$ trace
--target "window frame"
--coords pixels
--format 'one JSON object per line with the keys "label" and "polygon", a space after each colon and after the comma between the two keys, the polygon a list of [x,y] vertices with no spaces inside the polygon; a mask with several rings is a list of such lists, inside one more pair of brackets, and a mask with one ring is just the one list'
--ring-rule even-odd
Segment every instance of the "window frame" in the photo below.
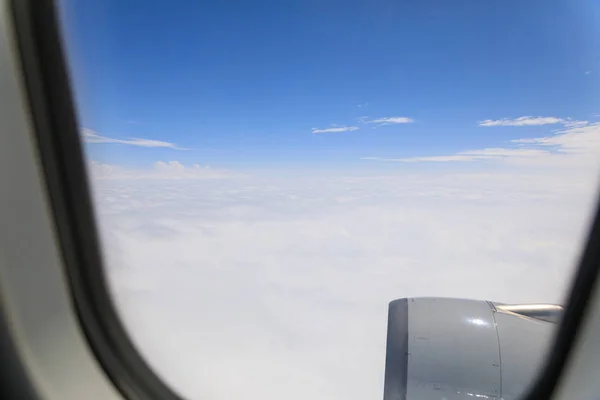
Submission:
{"label": "window frame", "polygon": [[[112,299],[104,271],[96,221],[90,194],[90,188],[63,46],[56,2],[52,0],[12,0],[11,6],[25,87],[36,138],[37,146],[53,216],[71,296],[81,327],[94,354],[105,372],[124,397],[130,399],[160,399],[173,400],[181,398],[161,380],[136,349],[121,321]],[[589,233],[576,273],[570,284],[569,294],[563,319],[558,329],[552,349],[532,388],[524,398],[528,400],[550,398],[556,389],[576,342],[576,337],[589,311],[589,303],[597,281],[600,262],[600,208],[596,207]]]}
{"label": "window frame", "polygon": [[86,339],[105,372],[125,398],[179,400],[179,396],[161,380],[137,351],[118,315],[116,308],[111,299],[107,280],[103,271],[103,264],[83,150],[80,142],[79,131],[61,37],[57,5],[53,0],[14,0],[11,4],[22,71],[40,159],[43,169],[45,181],[70,290],[71,298]]}

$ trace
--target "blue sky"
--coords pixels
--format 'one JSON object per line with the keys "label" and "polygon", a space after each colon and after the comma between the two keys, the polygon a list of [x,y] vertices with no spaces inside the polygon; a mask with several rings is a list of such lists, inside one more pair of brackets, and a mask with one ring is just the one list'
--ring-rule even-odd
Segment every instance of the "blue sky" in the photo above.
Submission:
{"label": "blue sky", "polygon": [[[593,121],[599,120],[600,10],[598,1],[417,1],[326,1],[154,2],[110,0],[99,2],[72,2],[63,4],[64,26],[81,125],[105,139],[85,144],[90,158],[98,162],[133,167],[145,167],[161,159],[236,169],[259,168],[374,168],[387,164],[361,159],[368,156],[389,159],[446,155],[470,149],[507,147],[510,140],[551,135],[565,123],[550,123],[521,126],[479,126],[478,121],[528,116]],[[172,143],[187,150],[159,147],[144,147],[121,142],[133,137]],[[377,123],[393,116],[411,119],[408,123]],[[322,130],[355,126],[347,131],[313,133],[313,129]],[[393,163],[393,168],[415,168],[405,163]]]}

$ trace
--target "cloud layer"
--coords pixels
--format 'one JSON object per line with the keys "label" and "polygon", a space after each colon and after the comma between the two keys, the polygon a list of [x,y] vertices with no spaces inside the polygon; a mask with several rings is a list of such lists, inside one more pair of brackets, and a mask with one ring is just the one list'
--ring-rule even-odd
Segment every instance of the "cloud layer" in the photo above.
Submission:
{"label": "cloud layer", "polygon": [[[447,296],[486,299],[504,302],[561,302],[585,231],[595,189],[594,179],[567,169],[559,173],[525,169],[497,169],[468,174],[455,172],[356,176],[303,175],[299,176],[230,176],[226,179],[194,179],[179,162],[158,163],[152,173],[176,174],[186,179],[142,179],[137,175],[115,179],[93,179],[94,190],[110,282],[116,303],[137,345],[154,368],[187,399],[340,399],[349,400],[382,397],[387,309],[389,300],[407,296]],[[488,149],[471,157],[492,157],[504,154],[504,150]]]}

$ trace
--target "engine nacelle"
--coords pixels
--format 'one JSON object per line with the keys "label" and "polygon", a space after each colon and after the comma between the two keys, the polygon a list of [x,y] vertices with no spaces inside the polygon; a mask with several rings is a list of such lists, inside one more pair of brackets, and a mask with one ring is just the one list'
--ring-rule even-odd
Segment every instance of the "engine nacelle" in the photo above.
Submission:
{"label": "engine nacelle", "polygon": [[409,298],[392,301],[389,306],[384,400],[398,400],[517,399],[533,381],[548,349],[556,323],[562,313],[562,307],[551,305],[507,305],[485,301],[443,298]]}

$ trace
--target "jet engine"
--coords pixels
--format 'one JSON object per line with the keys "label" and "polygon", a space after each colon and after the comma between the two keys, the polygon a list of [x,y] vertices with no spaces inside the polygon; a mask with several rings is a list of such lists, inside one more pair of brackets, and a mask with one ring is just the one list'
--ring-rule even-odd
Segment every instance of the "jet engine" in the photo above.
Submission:
{"label": "jet engine", "polygon": [[562,306],[539,304],[510,305],[486,301],[444,298],[403,298],[391,302],[389,306],[386,357],[384,400],[428,400],[491,399],[515,400],[526,391],[535,378],[539,368],[543,362],[555,328],[562,315]]}

